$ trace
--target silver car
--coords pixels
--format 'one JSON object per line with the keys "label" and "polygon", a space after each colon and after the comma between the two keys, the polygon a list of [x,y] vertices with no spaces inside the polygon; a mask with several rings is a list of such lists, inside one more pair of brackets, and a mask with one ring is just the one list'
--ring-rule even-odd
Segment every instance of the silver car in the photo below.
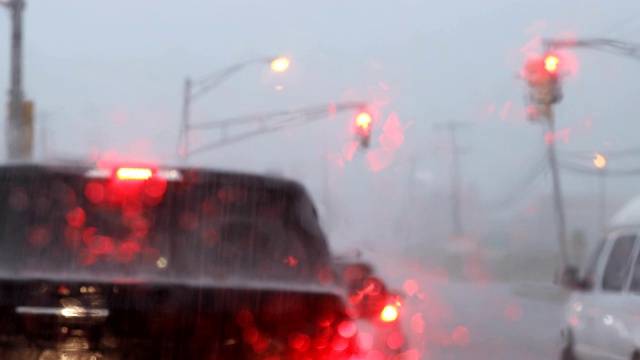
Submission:
{"label": "silver car", "polygon": [[561,359],[640,359],[640,240],[638,236],[640,229],[640,198],[636,198],[614,217],[605,239],[597,244],[581,276],[575,276],[567,282],[575,289],[566,306],[564,321],[564,327],[562,331],[564,344]]}

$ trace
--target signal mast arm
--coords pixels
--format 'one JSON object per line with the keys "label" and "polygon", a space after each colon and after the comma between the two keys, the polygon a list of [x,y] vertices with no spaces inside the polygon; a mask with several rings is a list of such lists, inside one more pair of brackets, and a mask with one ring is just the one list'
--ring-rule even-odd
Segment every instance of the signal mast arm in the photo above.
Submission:
{"label": "signal mast arm", "polygon": [[617,55],[625,56],[640,60],[640,45],[616,40],[606,39],[586,39],[582,40],[574,39],[558,39],[556,40],[544,40],[543,43],[544,47],[549,51],[561,48],[576,47],[589,48]]}

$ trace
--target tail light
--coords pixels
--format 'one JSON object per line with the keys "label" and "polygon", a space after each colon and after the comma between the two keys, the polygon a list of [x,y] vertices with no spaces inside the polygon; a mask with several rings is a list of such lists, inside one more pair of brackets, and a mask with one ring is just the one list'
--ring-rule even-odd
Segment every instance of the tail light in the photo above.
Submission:
{"label": "tail light", "polygon": [[153,174],[152,170],[148,168],[120,168],[116,170],[116,176],[119,180],[126,181],[134,181],[147,180],[151,178]]}
{"label": "tail light", "polygon": [[116,167],[111,169],[103,168],[90,169],[85,175],[88,178],[93,179],[86,184],[85,194],[90,201],[95,204],[105,203],[116,204],[124,204],[131,200],[135,202],[141,201],[145,206],[155,206],[161,201],[166,191],[169,182],[180,182],[183,178],[181,172],[175,169],[159,169],[155,167]]}
{"label": "tail light", "polygon": [[346,267],[343,276],[344,281],[348,288],[350,305],[349,314],[352,318],[357,318],[366,319],[380,323],[393,323],[398,319],[401,303],[399,297],[389,292],[381,280],[372,274],[373,270],[368,264],[356,263]]}
{"label": "tail light", "polygon": [[[242,310],[237,313],[236,321],[240,328],[242,333],[241,337],[244,349],[244,354],[253,359],[290,359],[297,360],[310,359],[343,360],[352,359],[354,355],[358,355],[357,337],[358,333],[356,322],[346,316],[339,310],[340,306],[331,300],[316,304],[300,302],[306,306],[298,307],[295,300],[290,306],[276,309],[276,314],[272,309],[264,308],[258,311]],[[312,309],[321,309],[316,314]]]}
{"label": "tail light", "polygon": [[388,305],[383,308],[383,309],[380,314],[380,319],[384,322],[391,322],[395,321],[398,317],[398,309],[396,305]]}

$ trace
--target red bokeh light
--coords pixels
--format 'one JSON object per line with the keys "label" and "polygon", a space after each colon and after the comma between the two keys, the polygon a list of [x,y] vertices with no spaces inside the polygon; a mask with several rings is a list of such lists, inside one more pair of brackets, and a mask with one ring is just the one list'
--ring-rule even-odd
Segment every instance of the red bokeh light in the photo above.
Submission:
{"label": "red bokeh light", "polygon": [[400,349],[404,344],[405,340],[404,335],[399,331],[398,331],[391,333],[387,338],[387,346],[392,349],[395,350]]}
{"label": "red bokeh light", "polygon": [[105,190],[103,185],[97,182],[93,181],[87,184],[85,188],[85,196],[93,203],[98,203],[104,200],[105,194]]}
{"label": "red bokeh light", "polygon": [[345,338],[349,338],[353,337],[356,333],[357,329],[356,325],[353,321],[347,320],[342,322],[338,325],[338,332],[341,336]]}
{"label": "red bokeh light", "polygon": [[452,338],[454,342],[458,345],[463,346],[468,345],[470,341],[470,336],[469,331],[466,327],[462,326],[457,326],[454,330],[452,334]]}
{"label": "red bokeh light", "polygon": [[84,225],[86,219],[86,215],[84,211],[81,207],[76,207],[76,208],[66,214],[66,217],[67,221],[71,226],[76,227],[80,227]]}

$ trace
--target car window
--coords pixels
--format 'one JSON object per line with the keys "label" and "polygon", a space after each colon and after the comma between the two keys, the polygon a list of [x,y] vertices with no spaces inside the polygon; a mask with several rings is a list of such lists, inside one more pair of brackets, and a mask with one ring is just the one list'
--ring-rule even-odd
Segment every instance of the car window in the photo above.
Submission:
{"label": "car window", "polygon": [[316,243],[308,231],[301,231],[296,219],[293,193],[285,187],[269,187],[246,180],[229,185],[223,178],[203,178],[198,181],[170,182],[154,182],[123,184],[107,180],[86,179],[75,175],[46,175],[28,172],[0,178],[0,201],[9,205],[0,209],[0,269],[29,276],[56,269],[99,277],[108,276],[142,277],[169,276],[176,278],[214,278],[234,276],[285,278],[310,276],[316,256],[308,256],[319,251],[310,244]]}
{"label": "car window", "polygon": [[640,293],[640,254],[636,256],[635,264],[634,262],[632,274],[631,276],[630,291],[638,293]]}
{"label": "car window", "polygon": [[601,256],[606,242],[604,241],[600,241],[592,253],[586,266],[584,270],[584,274],[583,276],[585,289],[589,290],[592,289],[596,281],[595,277],[599,262]]}
{"label": "car window", "polygon": [[636,237],[635,235],[625,235],[616,239],[608,257],[604,273],[602,286],[604,290],[613,291],[620,291],[623,287],[630,271],[631,259],[632,252]]}

